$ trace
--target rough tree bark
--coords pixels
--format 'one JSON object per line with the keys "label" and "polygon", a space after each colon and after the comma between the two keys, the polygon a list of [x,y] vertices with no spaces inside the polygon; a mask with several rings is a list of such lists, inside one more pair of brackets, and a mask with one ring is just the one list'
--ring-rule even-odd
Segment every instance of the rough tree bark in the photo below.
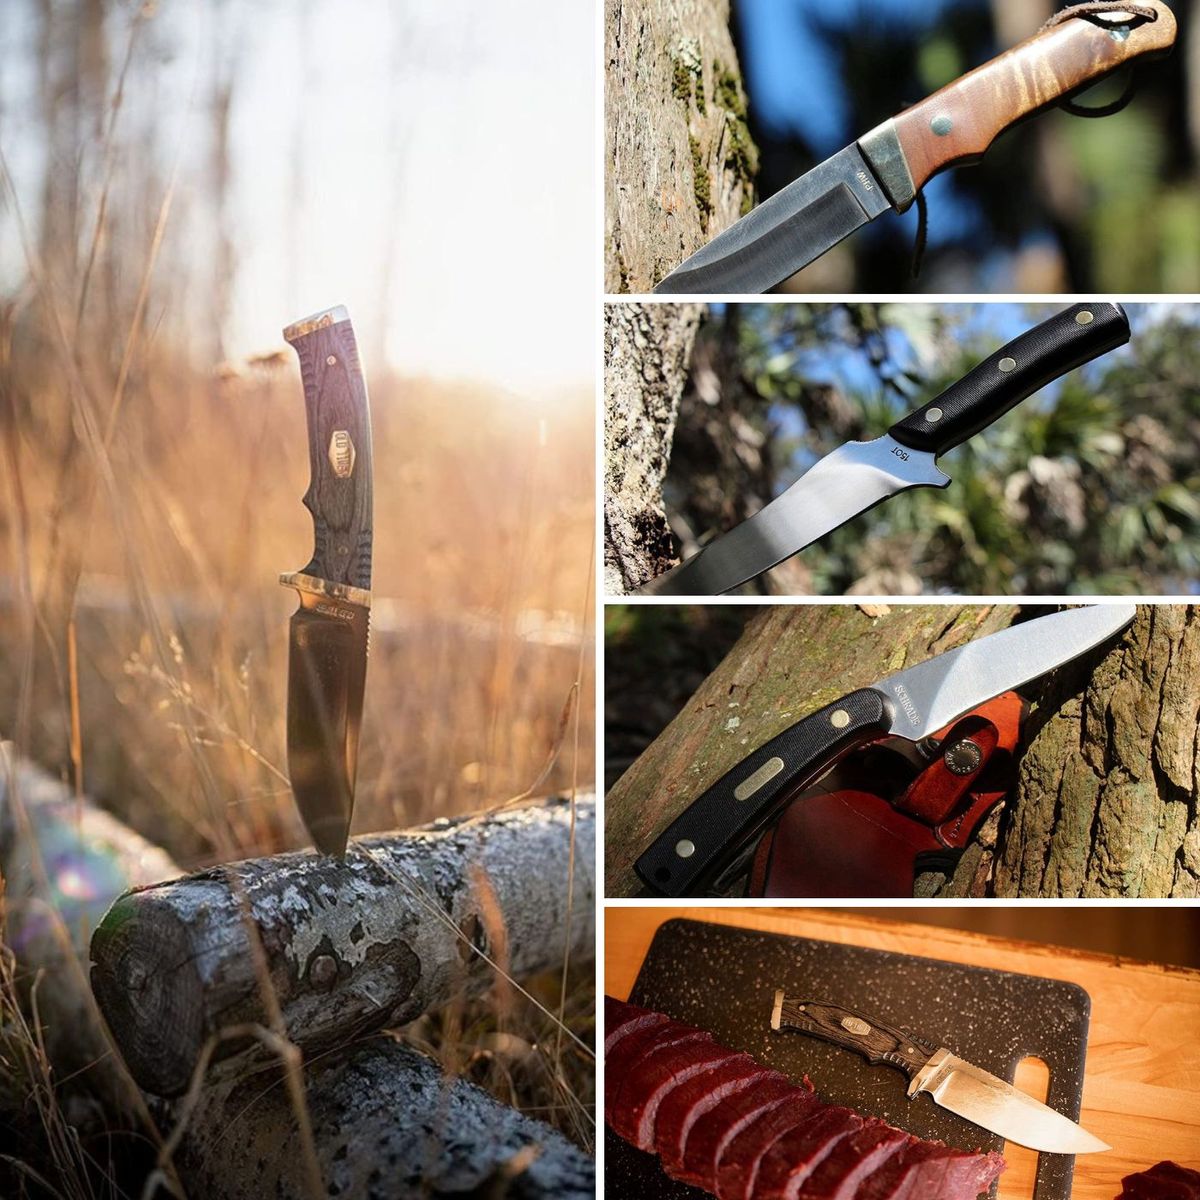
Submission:
{"label": "rough tree bark", "polygon": [[605,33],[606,73],[606,224],[605,291],[644,293],[705,242],[738,219],[753,203],[753,178],[757,169],[757,153],[746,124],[746,100],[730,32],[728,0],[606,0]]}
{"label": "rough tree bark", "polygon": [[[1037,702],[1025,726],[1022,755],[1014,794],[984,823],[952,878],[928,874],[917,879],[914,894],[947,897],[990,895],[1163,897],[1200,895],[1200,754],[1197,726],[1200,709],[1200,620],[1190,606],[1143,606],[1122,641],[1083,657],[1022,690]],[[631,864],[650,841],[697,795],[751,750],[811,711],[862,685],[1012,623],[1017,607],[911,605],[878,609],[840,606],[775,606],[753,620],[731,653],[606,797],[606,890],[609,895],[631,895],[640,887]]]}
{"label": "rough tree bark", "polygon": [[[281,1011],[286,1036],[310,1055],[407,1021],[467,991],[483,991],[495,981],[496,971],[483,955],[518,978],[560,966],[567,954],[579,961],[594,955],[594,797],[571,804],[564,799],[414,831],[355,839],[344,862],[311,853],[289,854],[223,866],[166,884],[131,892],[118,899],[92,938],[92,985],[105,1017],[138,1084],[159,1096],[182,1094],[207,1041],[222,1028],[250,1023],[270,1026],[260,973],[265,970]],[[249,1041],[222,1041],[212,1078],[230,1078],[246,1069],[239,1052],[260,1053]]]}
{"label": "rough tree bark", "polygon": [[678,405],[685,387],[692,345],[703,314],[702,305],[607,305],[605,312],[605,420],[604,425],[605,593],[623,595],[665,571],[675,560],[661,495],[662,481],[668,467]]}

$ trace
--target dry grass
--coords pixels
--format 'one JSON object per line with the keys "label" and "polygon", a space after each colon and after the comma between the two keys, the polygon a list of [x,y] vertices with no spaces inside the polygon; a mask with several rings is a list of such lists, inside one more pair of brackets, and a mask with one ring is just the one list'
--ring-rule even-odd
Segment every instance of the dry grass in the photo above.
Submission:
{"label": "dry grass", "polygon": [[[170,176],[130,179],[131,159],[114,152],[125,72],[154,69],[121,46],[113,54],[120,76],[90,90],[106,97],[93,172],[57,175],[55,199],[36,215],[0,161],[0,226],[23,245],[28,271],[20,286],[0,299],[0,732],[23,754],[92,796],[189,868],[306,845],[287,785],[284,734],[287,621],[296,601],[275,579],[309,558],[312,525],[300,502],[308,474],[300,383],[289,350],[267,345],[253,361],[218,367],[182,337],[185,251],[172,243]],[[498,804],[523,793],[593,787],[593,416],[589,391],[530,400],[488,386],[396,377],[368,363],[375,454],[375,601],[354,831],[401,827]],[[534,1005],[508,996],[424,1019],[407,1033],[465,1074],[591,1146],[593,1062]],[[138,1193],[124,1156],[84,1154],[72,1129],[80,1111],[55,1075],[28,1015],[28,980],[5,947],[0,982],[0,1098],[24,1144],[0,1176],[15,1195],[99,1196]],[[530,986],[537,1000],[588,1042],[595,1017],[590,968],[586,965]],[[149,198],[143,221],[113,217],[110,189],[135,190],[141,181]],[[45,237],[67,192],[75,197],[75,246]],[[280,312],[279,327],[301,314]]]}

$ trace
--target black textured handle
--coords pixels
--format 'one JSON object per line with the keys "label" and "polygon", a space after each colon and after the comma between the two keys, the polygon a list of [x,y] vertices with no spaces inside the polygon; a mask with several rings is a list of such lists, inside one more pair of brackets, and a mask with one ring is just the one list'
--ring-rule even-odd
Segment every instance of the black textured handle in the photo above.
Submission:
{"label": "black textured handle", "polygon": [[941,454],[965,441],[1054,379],[1130,340],[1129,321],[1120,305],[1111,303],[1079,303],[1047,320],[998,350],[935,399],[893,426],[889,432],[895,440],[913,449]]}
{"label": "black textured handle", "polygon": [[856,1052],[873,1065],[890,1065],[903,1071],[910,1080],[933,1056],[937,1048],[922,1043],[906,1031],[887,1026],[861,1013],[824,1001],[799,1000],[777,997],[778,1010],[772,1024],[775,1029],[792,1029]]}
{"label": "black textured handle", "polygon": [[886,732],[891,722],[884,696],[870,688],[857,691],[802,719],[753,752],[696,799],[639,858],[634,867],[644,882],[657,892],[672,896],[696,895],[704,890],[747,842],[771,820],[789,794],[813,780],[845,752]]}
{"label": "black textured handle", "polygon": [[301,572],[327,581],[370,590],[373,523],[372,506],[372,447],[368,396],[352,326],[343,309],[335,309],[289,326],[283,333],[298,354],[305,397],[311,476],[303,501],[314,521],[314,549],[312,559]]}

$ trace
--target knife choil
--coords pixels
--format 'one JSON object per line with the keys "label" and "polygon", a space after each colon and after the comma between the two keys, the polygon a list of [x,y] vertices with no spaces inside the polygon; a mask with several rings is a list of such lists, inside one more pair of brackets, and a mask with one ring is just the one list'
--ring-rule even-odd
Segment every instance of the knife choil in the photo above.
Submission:
{"label": "knife choil", "polygon": [[1105,1151],[1112,1148],[1082,1128],[1076,1122],[1015,1088],[1012,1084],[956,1056],[946,1048],[925,1043],[907,1031],[890,1027],[864,1015],[825,1001],[788,999],[781,989],[775,995],[770,1027],[776,1031],[794,1030],[858,1053],[872,1065],[885,1065],[903,1072],[909,1080],[908,1098],[925,1093],[943,1107],[1009,1141],[1043,1152],[1071,1155]]}
{"label": "knife choil", "polygon": [[314,315],[285,328],[284,336],[299,356],[305,400],[311,477],[303,502],[314,519],[314,548],[310,561],[298,571],[280,575],[280,582],[297,590],[301,603],[290,622],[287,733],[289,775],[298,808],[316,847],[326,854],[344,855],[351,823],[368,648],[372,542],[372,451],[369,403],[353,330],[346,310],[340,306]]}

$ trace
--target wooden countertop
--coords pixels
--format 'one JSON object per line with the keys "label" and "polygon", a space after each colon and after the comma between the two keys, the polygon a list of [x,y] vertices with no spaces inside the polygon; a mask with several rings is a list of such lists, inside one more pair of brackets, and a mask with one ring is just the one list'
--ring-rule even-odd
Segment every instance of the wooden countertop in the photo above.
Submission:
{"label": "wooden countertop", "polygon": [[[678,917],[838,942],[1041,976],[1080,984],[1091,994],[1092,1007],[1081,1124],[1115,1148],[1108,1153],[1077,1157],[1072,1200],[1115,1200],[1122,1177],[1168,1158],[1200,1170],[1200,972],[889,920],[817,909],[701,907],[609,907],[605,911],[605,985],[607,993],[626,1000],[658,925]],[[1010,1167],[1001,1178],[999,1200],[1027,1200],[1032,1197],[1036,1153],[1010,1146],[1004,1151]],[[1164,910],[1146,908],[1146,921],[1170,919]],[[1017,1082],[1036,1093],[1036,1079],[1020,1075]],[[1080,922],[1088,920],[1088,909],[1078,909]]]}

